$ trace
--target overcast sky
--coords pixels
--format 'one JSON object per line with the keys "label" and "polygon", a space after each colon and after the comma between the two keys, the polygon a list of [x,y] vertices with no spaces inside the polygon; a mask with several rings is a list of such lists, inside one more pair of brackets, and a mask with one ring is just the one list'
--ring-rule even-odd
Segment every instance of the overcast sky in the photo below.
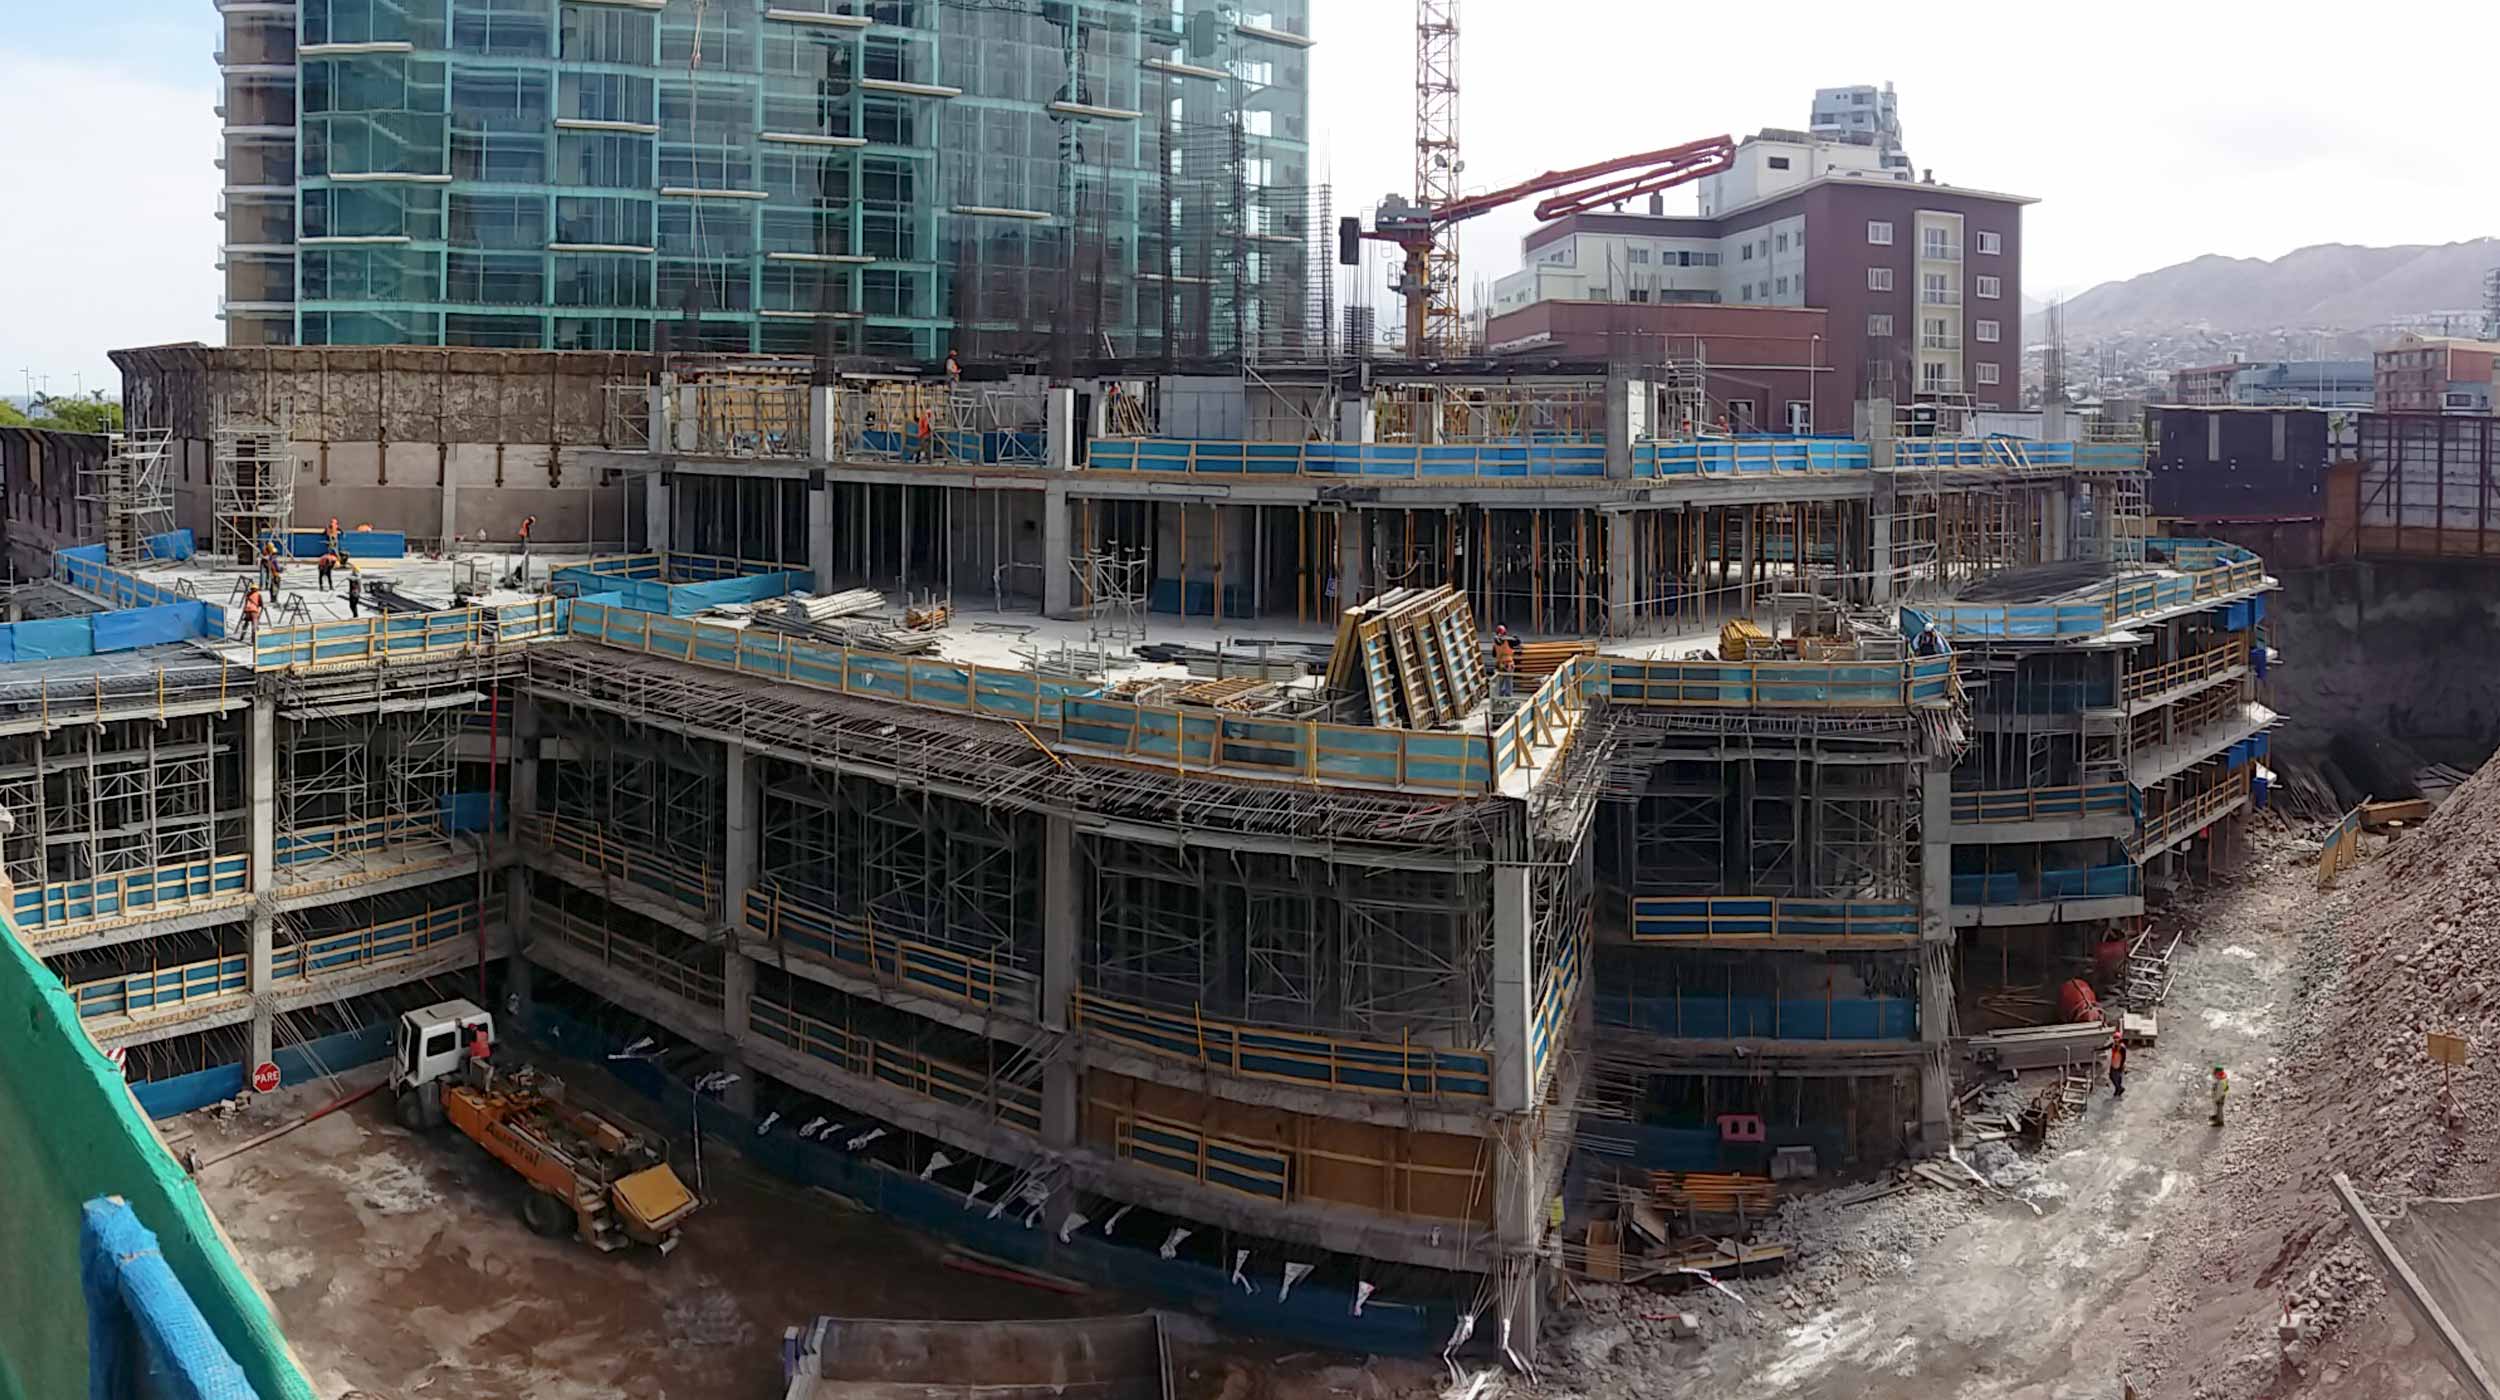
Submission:
{"label": "overcast sky", "polygon": [[[2443,3],[2386,11],[2387,22],[2312,23],[2295,11],[2127,3],[2066,10],[1932,0],[1910,6],[1660,6],[1649,0],[1465,0],[1461,48],[1462,136],[1469,185],[1489,189],[1543,171],[1708,136],[1804,125],[1815,86],[1895,82],[1912,159],[1946,182],[2039,197],[2026,216],[2025,293],[2072,292],[2209,252],[2269,258],[2311,243],[2448,242],[2500,232],[2500,183],[2487,178],[2487,85],[2472,81],[2471,61],[2500,31],[2490,6]],[[57,391],[117,384],[105,352],[114,347],[222,336],[217,318],[216,13],[209,0],[117,0],[89,7],[48,0],[0,0],[9,36],[0,56],[0,216],[0,393],[23,393],[26,366]],[[1334,184],[1337,211],[1365,214],[1388,191],[1412,194],[1411,0],[1315,0],[1315,175]],[[1467,225],[1461,261],[1470,285],[1513,269],[1529,216],[1518,206]]]}

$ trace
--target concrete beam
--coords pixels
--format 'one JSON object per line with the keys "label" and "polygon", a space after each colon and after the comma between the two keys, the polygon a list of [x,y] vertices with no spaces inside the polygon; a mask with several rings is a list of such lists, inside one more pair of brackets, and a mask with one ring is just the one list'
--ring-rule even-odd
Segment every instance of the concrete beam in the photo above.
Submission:
{"label": "concrete beam", "polygon": [[2086,923],[2139,915],[2145,911],[2145,902],[2141,894],[2092,898],[2032,901],[2014,904],[1954,905],[1950,910],[1952,927],[2016,927],[2064,923]]}
{"label": "concrete beam", "polygon": [[[1074,822],[1062,816],[1050,816],[1044,822],[1042,912],[1044,939],[1040,1016],[1043,1026],[1063,1034],[1068,1030],[1080,972],[1079,927],[1084,901],[1084,879]],[[1081,1079],[1071,1045],[1061,1042],[1044,1065],[1042,1126],[1044,1143],[1059,1149],[1071,1148],[1079,1141],[1082,1100]]]}
{"label": "concrete beam", "polygon": [[2077,817],[2047,818],[2025,821],[1954,823],[1949,829],[1950,842],[1956,846],[2030,843],[2096,839],[2122,839],[2137,830],[2134,818],[2127,813],[2108,813]]}
{"label": "concrete beam", "polygon": [[815,590],[819,594],[831,592],[837,567],[836,531],[833,497],[825,472],[820,470],[809,473],[807,487],[807,559]]}
{"label": "concrete beam", "polygon": [[759,814],[759,793],[746,746],[740,742],[724,743],[724,791],[725,823],[721,885],[723,902],[717,918],[722,925],[734,927],[742,923],[748,892],[752,888],[757,868],[756,832]]}

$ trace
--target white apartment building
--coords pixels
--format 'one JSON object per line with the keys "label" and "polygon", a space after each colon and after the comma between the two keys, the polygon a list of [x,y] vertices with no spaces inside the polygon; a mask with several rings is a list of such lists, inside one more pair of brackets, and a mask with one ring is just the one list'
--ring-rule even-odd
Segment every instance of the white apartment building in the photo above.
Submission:
{"label": "white apartment building", "polygon": [[1906,166],[1891,168],[1871,137],[1828,137],[1790,130],[1767,129],[1738,143],[1731,168],[1698,181],[1700,215],[1712,217],[1756,203],[1827,175],[1851,175],[1863,178],[1907,181],[1912,178]]}
{"label": "white apartment building", "polygon": [[1905,148],[1897,98],[1890,82],[1880,88],[1864,85],[1816,89],[1808,128],[1813,135],[1831,139],[1870,139],[1880,153],[1882,168],[1908,172],[1912,166]]}

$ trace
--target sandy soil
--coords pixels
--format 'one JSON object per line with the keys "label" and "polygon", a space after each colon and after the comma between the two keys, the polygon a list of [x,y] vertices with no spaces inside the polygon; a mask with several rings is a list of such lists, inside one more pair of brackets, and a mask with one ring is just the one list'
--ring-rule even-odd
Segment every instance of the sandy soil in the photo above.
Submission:
{"label": "sandy soil", "polygon": [[[359,1388],[395,1396],[530,1397],[534,1400],[744,1400],[778,1394],[781,1329],[820,1314],[982,1319],[1126,1311],[1135,1304],[1108,1295],[1062,1296],[968,1275],[940,1265],[938,1252],[917,1236],[760,1173],[725,1152],[706,1153],[711,1203],[688,1223],[681,1246],[667,1258],[642,1247],[604,1255],[576,1242],[538,1238],[519,1221],[520,1179],[454,1132],[412,1136],[393,1122],[386,1097],[379,1095],[201,1173],[201,1189],[262,1285],[321,1395]],[[229,1124],[195,1113],[178,1125],[196,1133],[203,1154],[329,1101],[335,1080],[290,1090]]]}

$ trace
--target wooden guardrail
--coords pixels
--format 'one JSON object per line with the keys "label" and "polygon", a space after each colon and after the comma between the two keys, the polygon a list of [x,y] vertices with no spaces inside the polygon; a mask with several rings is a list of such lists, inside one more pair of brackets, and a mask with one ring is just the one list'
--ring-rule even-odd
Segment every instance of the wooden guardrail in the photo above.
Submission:
{"label": "wooden guardrail", "polygon": [[1182,1013],[1116,1000],[1080,988],[1071,1007],[1073,1021],[1085,1034],[1153,1054],[1248,1078],[1363,1093],[1486,1101],[1491,1098],[1491,1055],[1484,1051],[1381,1042],[1206,1017],[1195,1008]]}
{"label": "wooden guardrail", "polygon": [[824,904],[797,893],[783,881],[768,879],[748,892],[742,922],[757,935],[834,968],[886,986],[980,1008],[1004,1010],[1031,1019],[1038,1005],[1037,980],[1031,973],[996,960],[893,934],[841,917]]}
{"label": "wooden guardrail", "polygon": [[542,811],[524,814],[521,824],[523,837],[542,849],[613,879],[641,886],[693,911],[707,913],[717,907],[721,897],[720,876],[707,864],[671,857],[610,836],[596,824]]}
{"label": "wooden guardrail", "polygon": [[2079,817],[2091,815],[2126,815],[2133,811],[2134,801],[2131,787],[2123,782],[2103,782],[2052,787],[1958,791],[1951,794],[1950,820],[1957,824],[1979,824]]}

